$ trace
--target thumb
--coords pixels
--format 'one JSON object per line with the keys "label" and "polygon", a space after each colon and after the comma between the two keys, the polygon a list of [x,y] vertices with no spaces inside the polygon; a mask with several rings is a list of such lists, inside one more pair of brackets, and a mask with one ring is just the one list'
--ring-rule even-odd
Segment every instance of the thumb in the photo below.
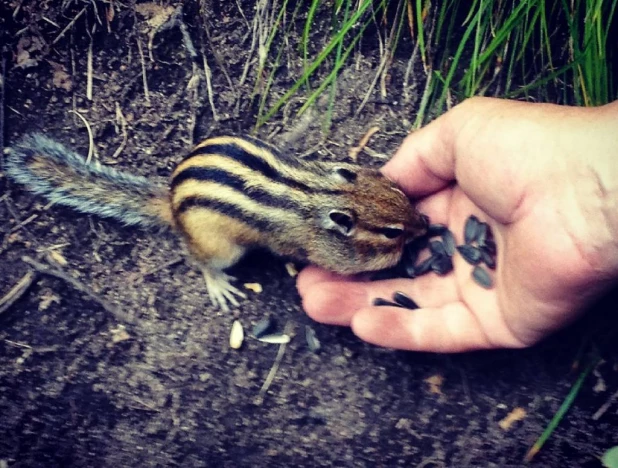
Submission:
{"label": "thumb", "polygon": [[450,112],[443,115],[423,128],[414,132],[407,136],[393,157],[382,169],[383,174],[394,182],[408,195],[414,197],[421,197],[435,192],[442,189],[451,183],[455,177],[455,166],[454,147],[456,131],[456,124]]}

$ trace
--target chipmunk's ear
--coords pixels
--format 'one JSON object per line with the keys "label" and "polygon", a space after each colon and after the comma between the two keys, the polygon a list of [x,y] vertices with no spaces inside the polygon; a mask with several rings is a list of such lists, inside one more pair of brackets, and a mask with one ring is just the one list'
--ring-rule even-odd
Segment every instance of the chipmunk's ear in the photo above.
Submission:
{"label": "chipmunk's ear", "polygon": [[351,169],[343,167],[337,166],[333,168],[333,173],[334,177],[338,179],[341,182],[354,183],[357,178],[357,173]]}
{"label": "chipmunk's ear", "polygon": [[328,212],[327,215],[322,218],[322,227],[328,230],[339,232],[345,236],[349,236],[353,234],[356,223],[355,215],[352,211],[333,209]]}

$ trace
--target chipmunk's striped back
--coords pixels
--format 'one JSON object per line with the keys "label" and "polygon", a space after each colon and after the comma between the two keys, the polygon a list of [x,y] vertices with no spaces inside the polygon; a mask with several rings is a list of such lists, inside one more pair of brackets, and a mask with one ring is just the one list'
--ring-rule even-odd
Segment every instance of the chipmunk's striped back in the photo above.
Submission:
{"label": "chipmunk's striped back", "polygon": [[290,222],[299,223],[311,215],[308,211],[310,198],[323,197],[335,198],[350,192],[350,182],[340,177],[332,178],[326,165],[315,162],[307,162],[286,157],[269,145],[256,139],[245,137],[215,137],[198,144],[176,168],[171,179],[171,197],[172,209],[177,220],[184,214],[192,210],[208,211],[230,217],[262,231],[273,231],[290,225]]}

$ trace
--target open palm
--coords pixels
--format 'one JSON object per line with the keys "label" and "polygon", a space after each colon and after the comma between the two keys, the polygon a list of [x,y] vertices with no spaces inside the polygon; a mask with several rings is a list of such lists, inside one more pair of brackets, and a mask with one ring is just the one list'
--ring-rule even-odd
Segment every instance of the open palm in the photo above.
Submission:
{"label": "open palm", "polygon": [[[338,276],[310,266],[300,274],[298,285],[307,313],[320,322],[349,326],[362,339],[379,345],[402,349],[451,352],[487,348],[528,346],[572,320],[585,304],[607,287],[612,278],[615,244],[597,236],[606,220],[594,207],[599,205],[594,192],[599,182],[583,153],[597,147],[597,158],[612,154],[606,128],[590,110],[570,108],[567,116],[564,108],[487,99],[474,99],[466,102],[406,140],[396,155],[384,169],[385,174],[394,180],[410,195],[421,199],[418,206],[433,222],[446,224],[461,245],[465,220],[472,214],[491,225],[497,245],[497,267],[494,273],[494,289],[484,289],[471,280],[471,267],[458,254],[453,258],[454,271],[441,278],[432,273],[418,278],[369,282]],[[421,307],[416,310],[371,306],[374,298],[392,296],[394,291],[404,291]]]}

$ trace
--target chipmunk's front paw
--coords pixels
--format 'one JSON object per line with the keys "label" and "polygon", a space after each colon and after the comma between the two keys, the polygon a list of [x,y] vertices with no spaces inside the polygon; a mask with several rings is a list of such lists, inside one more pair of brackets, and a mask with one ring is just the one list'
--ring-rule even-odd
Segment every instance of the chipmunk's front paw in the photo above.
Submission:
{"label": "chipmunk's front paw", "polygon": [[228,303],[238,307],[239,303],[236,297],[246,298],[246,294],[241,291],[231,284],[235,279],[235,278],[219,270],[204,268],[202,270],[209,296],[214,306],[224,311],[229,311],[229,307]]}

